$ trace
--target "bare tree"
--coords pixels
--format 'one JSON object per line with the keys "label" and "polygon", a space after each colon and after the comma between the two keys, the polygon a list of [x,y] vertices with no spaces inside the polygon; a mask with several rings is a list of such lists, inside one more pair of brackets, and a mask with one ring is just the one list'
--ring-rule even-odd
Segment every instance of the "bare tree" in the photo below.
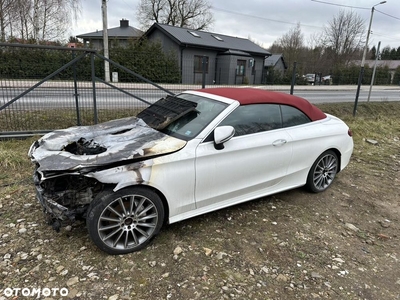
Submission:
{"label": "bare tree", "polygon": [[289,69],[291,69],[294,62],[299,60],[301,52],[304,48],[304,36],[301,31],[300,22],[294,27],[292,28],[280,38],[272,44],[270,51],[273,52],[282,52],[286,61],[288,65]]}
{"label": "bare tree", "polygon": [[329,53],[333,60],[333,65],[338,65],[347,63],[352,59],[354,59],[354,54],[358,52],[361,49],[364,42],[363,37],[364,30],[365,28],[363,19],[358,14],[353,11],[345,11],[341,10],[328,24],[324,29],[324,46]]}
{"label": "bare tree", "polygon": [[11,20],[12,11],[13,5],[13,1],[11,0],[0,0],[0,41],[4,42],[6,39],[6,32],[8,27],[9,27]]}
{"label": "bare tree", "polygon": [[32,2],[30,1],[18,0],[14,0],[13,3],[12,8],[10,12],[10,21],[7,32],[7,37],[19,38],[26,41],[27,37],[26,32],[28,32],[29,12],[31,10]]}
{"label": "bare tree", "polygon": [[175,26],[189,28],[197,30],[201,30],[209,28],[213,21],[213,17],[211,13],[211,4],[206,0],[141,0],[140,5],[139,3],[137,16],[139,21],[142,25],[143,29],[147,29],[149,27],[155,22],[163,24],[167,24]]}
{"label": "bare tree", "polygon": [[73,19],[79,12],[80,0],[0,0],[0,5],[8,2],[12,4],[7,11],[7,14],[2,14],[2,10],[5,6],[0,6],[0,15],[1,37],[4,41],[8,35],[8,37],[12,36],[24,40],[32,40],[37,42],[56,39],[58,40],[64,36]]}
{"label": "bare tree", "polygon": [[323,43],[323,36],[322,32],[318,32],[310,35],[307,44],[307,48],[304,53],[303,58],[305,62],[305,73],[322,73],[322,75],[327,75],[331,73],[332,69],[331,62],[327,56],[327,53]]}

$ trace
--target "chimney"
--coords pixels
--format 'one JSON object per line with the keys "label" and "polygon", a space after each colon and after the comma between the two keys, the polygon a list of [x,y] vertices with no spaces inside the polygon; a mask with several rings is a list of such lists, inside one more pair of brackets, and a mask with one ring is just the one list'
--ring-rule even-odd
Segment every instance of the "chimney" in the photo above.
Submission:
{"label": "chimney", "polygon": [[120,22],[120,27],[123,28],[129,27],[129,20],[121,19]]}

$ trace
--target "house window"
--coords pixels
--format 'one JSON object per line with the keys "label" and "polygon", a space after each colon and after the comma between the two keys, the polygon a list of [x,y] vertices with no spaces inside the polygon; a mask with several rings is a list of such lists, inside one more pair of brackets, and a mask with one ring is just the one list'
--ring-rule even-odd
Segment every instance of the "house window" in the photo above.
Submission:
{"label": "house window", "polygon": [[193,36],[199,38],[201,38],[201,36],[195,32],[193,31],[187,31]]}
{"label": "house window", "polygon": [[205,72],[208,73],[209,57],[207,56],[203,56],[195,55],[194,58],[194,72],[197,73],[202,73],[203,71],[203,58],[205,58]]}
{"label": "house window", "polygon": [[244,76],[245,74],[246,60],[237,60],[236,75],[240,76]]}
{"label": "house window", "polygon": [[222,38],[216,35],[210,35],[213,37],[217,40],[220,41],[224,41]]}

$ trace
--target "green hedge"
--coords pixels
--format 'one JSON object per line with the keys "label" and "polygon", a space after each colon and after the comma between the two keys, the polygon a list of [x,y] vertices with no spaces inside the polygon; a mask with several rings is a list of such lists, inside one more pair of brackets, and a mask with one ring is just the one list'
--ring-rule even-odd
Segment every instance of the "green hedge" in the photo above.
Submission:
{"label": "green hedge", "polygon": [[[152,81],[159,83],[180,83],[180,72],[177,60],[172,54],[164,54],[160,45],[145,40],[138,43],[132,43],[125,47],[118,46],[111,49],[109,55],[110,59],[127,68]],[[71,51],[52,49],[48,49],[9,47],[2,47],[0,50],[0,78],[17,79],[42,79],[69,62],[82,52],[75,53]],[[73,66],[69,67],[53,78],[56,80],[73,80],[74,69],[78,80],[91,80],[91,57],[87,55]],[[140,79],[110,64],[110,72],[119,72],[119,82],[140,82]],[[95,75],[103,79],[104,69],[104,61],[98,57],[95,57]]]}
{"label": "green hedge", "polygon": [[[353,64],[349,66],[344,66],[338,67],[334,69],[332,74],[333,84],[338,85],[357,85],[361,66]],[[391,84],[390,79],[391,81],[391,77],[388,66],[378,67],[377,66],[375,74],[375,85],[387,85]],[[371,69],[368,65],[364,65],[364,73],[362,83],[364,85],[368,85],[371,83],[373,71],[373,66]]]}
{"label": "green hedge", "polygon": [[400,67],[397,67],[395,71],[394,77],[393,80],[393,84],[398,85],[400,85]]}

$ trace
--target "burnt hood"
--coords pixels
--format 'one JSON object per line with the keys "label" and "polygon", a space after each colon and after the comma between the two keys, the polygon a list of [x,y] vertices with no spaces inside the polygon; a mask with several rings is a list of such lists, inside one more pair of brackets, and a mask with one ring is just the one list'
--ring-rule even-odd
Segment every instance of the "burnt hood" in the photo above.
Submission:
{"label": "burnt hood", "polygon": [[175,152],[181,149],[186,145],[186,141],[169,136],[150,127],[141,119],[135,117],[128,117],[90,126],[78,126],[52,132],[45,135],[31,146],[29,154],[32,160],[38,163],[38,171],[58,171],[67,170],[72,171],[87,167],[93,167],[113,164],[129,160],[142,160],[150,157],[162,155]]}

